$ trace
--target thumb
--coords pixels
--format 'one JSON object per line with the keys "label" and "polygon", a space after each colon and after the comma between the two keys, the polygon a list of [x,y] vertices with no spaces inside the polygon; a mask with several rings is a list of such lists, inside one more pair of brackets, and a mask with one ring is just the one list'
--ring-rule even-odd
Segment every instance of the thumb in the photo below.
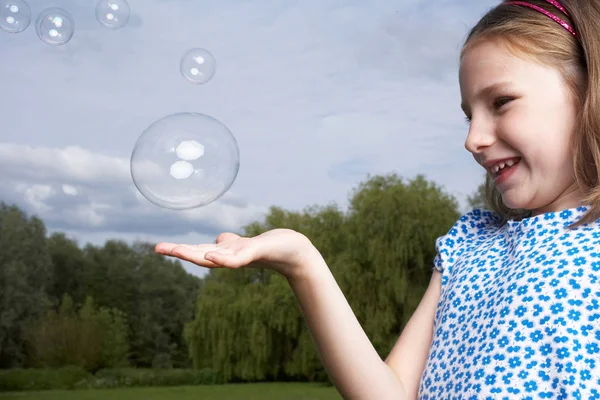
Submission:
{"label": "thumb", "polygon": [[240,238],[240,236],[236,234],[228,232],[226,232],[218,235],[218,236],[216,239],[216,244],[218,244],[224,241],[238,239]]}

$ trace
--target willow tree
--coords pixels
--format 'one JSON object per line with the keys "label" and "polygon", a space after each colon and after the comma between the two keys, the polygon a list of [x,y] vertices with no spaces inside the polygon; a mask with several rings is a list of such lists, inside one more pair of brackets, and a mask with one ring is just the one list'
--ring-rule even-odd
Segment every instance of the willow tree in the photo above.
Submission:
{"label": "willow tree", "polygon": [[[345,213],[334,205],[308,208],[301,212],[293,212],[272,207],[264,222],[251,224],[244,229],[244,236],[254,236],[273,228],[289,228],[304,233],[321,252],[369,336],[380,353],[387,352],[423,294],[430,278],[435,249],[435,238],[446,232],[458,217],[456,201],[420,176],[406,184],[395,175],[374,177],[360,184],[352,194],[349,211]],[[326,375],[296,299],[285,279],[274,272],[256,268],[237,270],[211,270],[198,299],[195,319],[186,327],[186,338],[196,368],[211,367],[225,380],[324,379]]]}
{"label": "willow tree", "polygon": [[[296,299],[286,280],[277,273],[252,266],[241,270],[212,270],[205,279],[203,289],[198,299],[195,319],[187,326],[186,333],[191,356],[197,368],[212,367],[225,381],[238,380],[253,381],[257,380],[312,379],[323,378],[324,370],[305,324]],[[300,213],[290,212],[273,206],[263,223],[254,223],[244,228],[244,236],[254,236],[271,229],[284,227],[296,230],[307,235],[326,257],[332,258],[346,246],[343,240],[345,222],[343,213],[334,206],[309,208]]]}
{"label": "willow tree", "polygon": [[332,267],[349,302],[365,331],[382,357],[388,354],[404,326],[416,308],[424,293],[431,277],[433,261],[436,254],[435,245],[436,238],[446,233],[459,216],[457,202],[453,197],[443,192],[441,188],[419,176],[407,183],[395,175],[375,177],[363,183],[354,191],[347,218],[347,226],[349,241],[346,250]]}

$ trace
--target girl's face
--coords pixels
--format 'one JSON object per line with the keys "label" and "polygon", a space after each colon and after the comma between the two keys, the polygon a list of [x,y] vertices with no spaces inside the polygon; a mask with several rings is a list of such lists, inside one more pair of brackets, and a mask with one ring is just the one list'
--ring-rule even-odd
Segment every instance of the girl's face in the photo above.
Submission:
{"label": "girl's face", "polygon": [[575,99],[561,75],[557,70],[516,56],[499,42],[484,40],[469,48],[462,59],[459,76],[463,109],[470,123],[465,147],[493,178],[506,206],[511,208],[532,210],[537,214],[579,206],[581,195],[575,180],[571,141],[577,112]]}

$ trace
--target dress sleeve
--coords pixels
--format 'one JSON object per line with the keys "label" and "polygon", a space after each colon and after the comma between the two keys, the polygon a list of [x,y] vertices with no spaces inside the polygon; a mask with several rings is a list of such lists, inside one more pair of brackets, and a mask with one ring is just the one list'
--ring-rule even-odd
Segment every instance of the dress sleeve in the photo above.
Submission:
{"label": "dress sleeve", "polygon": [[434,268],[442,273],[453,266],[456,260],[456,257],[462,254],[465,248],[465,243],[471,241],[478,236],[486,232],[486,228],[495,227],[499,225],[501,219],[498,214],[485,210],[475,209],[461,216],[445,235],[441,236],[436,239],[436,248],[437,254],[434,260]]}

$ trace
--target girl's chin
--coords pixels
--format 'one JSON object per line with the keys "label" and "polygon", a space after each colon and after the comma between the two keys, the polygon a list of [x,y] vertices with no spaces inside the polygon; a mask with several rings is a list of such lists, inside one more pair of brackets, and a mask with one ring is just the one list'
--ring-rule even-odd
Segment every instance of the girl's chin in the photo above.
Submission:
{"label": "girl's chin", "polygon": [[505,206],[512,209],[528,209],[531,203],[525,199],[522,195],[520,196],[512,190],[508,190],[506,193],[502,193],[502,199]]}

